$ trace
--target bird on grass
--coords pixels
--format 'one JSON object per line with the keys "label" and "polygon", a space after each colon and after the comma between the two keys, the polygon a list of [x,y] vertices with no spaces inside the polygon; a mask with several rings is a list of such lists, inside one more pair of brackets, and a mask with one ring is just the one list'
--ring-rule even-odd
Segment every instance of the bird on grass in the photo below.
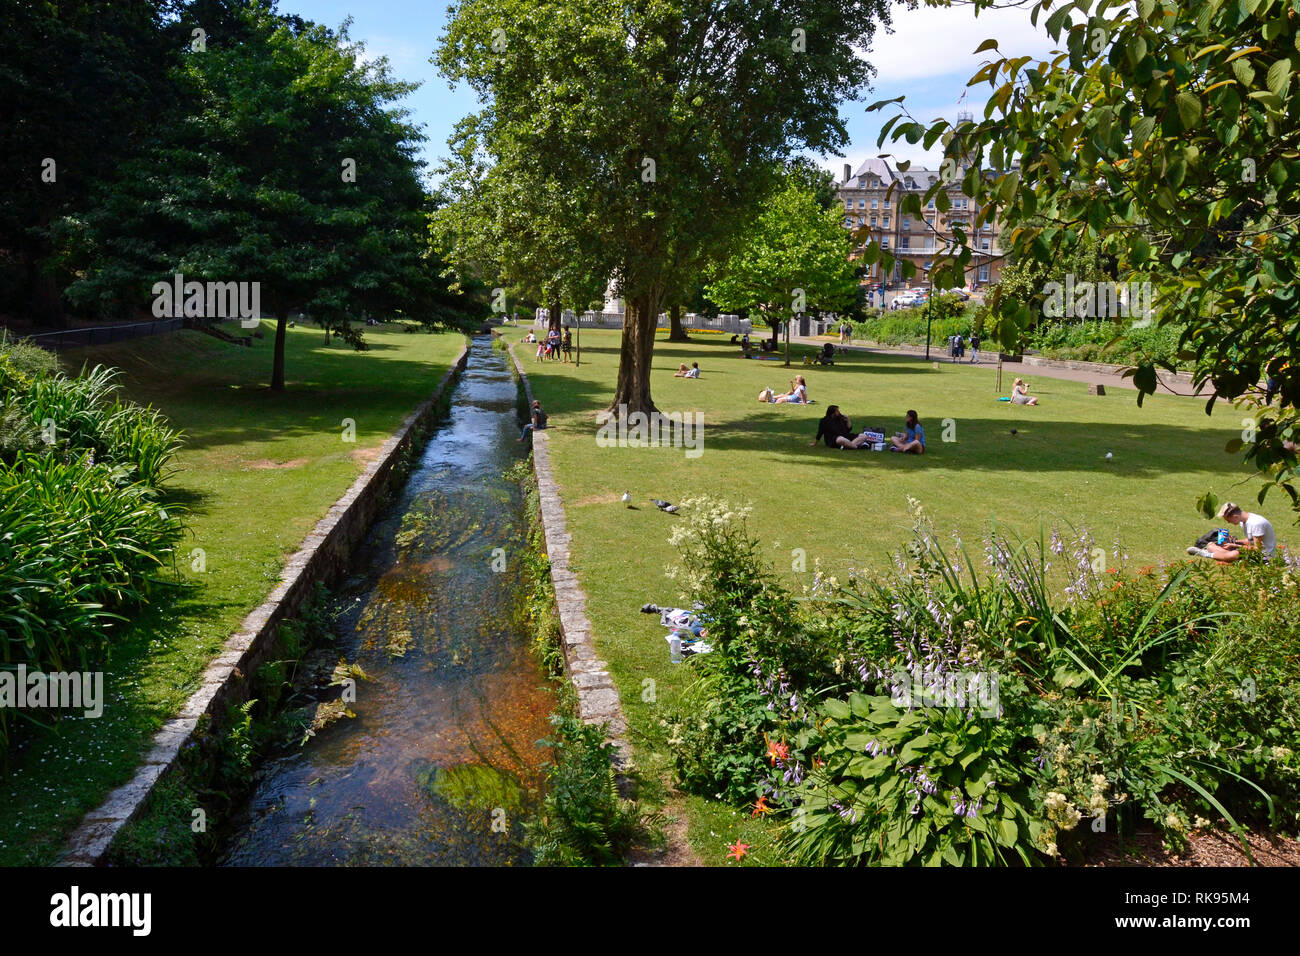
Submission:
{"label": "bird on grass", "polygon": [[1015,428],[1011,428],[1009,433],[1013,436],[1017,435],[1017,429]]}
{"label": "bird on grass", "polygon": [[650,499],[652,504],[661,510],[667,513],[677,513],[678,509],[676,506],[667,501],[656,499]]}
{"label": "bird on grass", "polygon": [[621,497],[621,501],[628,507],[631,507],[631,503],[632,499],[630,493],[625,491]]}

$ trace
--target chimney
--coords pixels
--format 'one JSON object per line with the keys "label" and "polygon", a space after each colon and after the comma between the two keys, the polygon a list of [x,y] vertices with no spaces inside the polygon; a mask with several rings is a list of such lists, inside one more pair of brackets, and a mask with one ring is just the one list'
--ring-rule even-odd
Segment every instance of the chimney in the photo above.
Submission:
{"label": "chimney", "polygon": [[848,164],[844,164],[843,169],[843,182],[847,183],[850,179],[852,175],[852,167]]}

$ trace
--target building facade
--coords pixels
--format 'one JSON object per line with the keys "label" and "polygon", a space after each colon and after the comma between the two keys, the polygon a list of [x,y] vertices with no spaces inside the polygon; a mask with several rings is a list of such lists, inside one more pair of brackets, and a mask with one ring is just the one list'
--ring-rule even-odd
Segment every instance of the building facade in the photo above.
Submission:
{"label": "building facade", "polygon": [[921,215],[899,213],[900,200],[909,193],[924,193],[942,178],[940,170],[913,167],[901,172],[883,158],[867,159],[856,172],[846,163],[842,181],[835,186],[844,211],[844,227],[852,232],[856,243],[851,259],[859,259],[872,239],[901,260],[911,261],[917,269],[913,278],[904,280],[899,260],[885,276],[879,262],[872,264],[862,283],[900,289],[904,285],[927,287],[934,259],[953,243],[953,226],[961,225],[973,250],[972,262],[967,268],[965,286],[977,290],[998,280],[1002,261],[997,222],[975,227],[978,208],[974,200],[963,193],[960,179],[966,170],[960,170],[947,187],[951,207],[946,214],[938,211],[933,200],[923,204]]}

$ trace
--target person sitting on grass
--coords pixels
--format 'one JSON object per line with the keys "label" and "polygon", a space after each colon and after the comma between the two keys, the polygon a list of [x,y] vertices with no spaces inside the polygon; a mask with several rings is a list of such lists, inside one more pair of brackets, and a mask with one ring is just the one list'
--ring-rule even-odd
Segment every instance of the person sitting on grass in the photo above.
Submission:
{"label": "person sitting on grass", "polygon": [[1011,401],[1016,404],[1034,406],[1038,404],[1038,398],[1034,396],[1029,396],[1027,386],[1023,379],[1016,377],[1011,397]]}
{"label": "person sitting on grass", "polygon": [[805,404],[809,401],[807,392],[806,381],[802,375],[797,375],[790,383],[791,389],[788,393],[777,395],[771,400],[775,403]]}
{"label": "person sitting on grass", "polygon": [[823,438],[828,448],[845,447],[856,447],[851,444],[850,437],[853,433],[850,420],[842,414],[838,405],[829,405],[822,419],[819,421],[817,434],[810,446],[816,446]]}
{"label": "person sitting on grass", "polygon": [[699,378],[699,369],[698,362],[694,362],[689,369],[685,363],[681,363],[678,370],[673,377],[690,378]]}
{"label": "person sitting on grass", "polygon": [[530,422],[524,425],[520,438],[516,440],[521,443],[533,430],[545,430],[547,427],[547,413],[543,410],[539,400],[534,400],[532,404],[532,412]]}
{"label": "person sitting on grass", "polygon": [[1188,547],[1188,553],[1213,559],[1223,563],[1230,563],[1239,560],[1245,551],[1257,551],[1265,561],[1271,559],[1276,551],[1276,539],[1274,529],[1268,520],[1257,514],[1246,512],[1233,502],[1225,502],[1216,515],[1232,524],[1241,524],[1245,532],[1245,541],[1209,542],[1204,548]]}
{"label": "person sitting on grass", "polygon": [[891,450],[902,453],[925,454],[925,435],[915,410],[908,410],[905,419],[905,429],[903,433],[891,436]]}

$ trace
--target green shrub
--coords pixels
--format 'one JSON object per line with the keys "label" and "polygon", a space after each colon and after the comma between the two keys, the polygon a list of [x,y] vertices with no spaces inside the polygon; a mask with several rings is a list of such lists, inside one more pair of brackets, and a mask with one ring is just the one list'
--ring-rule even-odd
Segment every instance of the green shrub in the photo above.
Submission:
{"label": "green shrub", "polygon": [[770,581],[734,509],[698,506],[700,531],[687,526],[678,535],[691,596],[706,602],[714,653],[690,662],[702,675],[671,727],[678,778],[692,790],[787,815],[786,846],[800,863],[1035,863],[1079,853],[1094,831],[1127,831],[1145,818],[1176,848],[1193,829],[1223,824],[1236,833],[1259,824],[1294,833],[1300,820],[1300,623],[1292,612],[1300,592],[1300,560],[1249,563],[1217,576],[1194,564],[1128,571],[1118,542],[1112,567],[1102,570],[1088,531],[1023,543],[989,533],[980,569],[964,550],[949,554],[915,501],[913,538],[889,574],[837,582],[816,572],[811,599],[795,603]]}
{"label": "green shrub", "polygon": [[605,739],[605,727],[586,723],[574,717],[555,715],[551,720],[556,732],[554,739],[543,742],[555,750],[555,761],[548,769],[547,792],[538,819],[526,825],[537,866],[621,865],[630,849],[637,843],[648,823],[634,803],[620,798],[611,759],[613,747]]}

